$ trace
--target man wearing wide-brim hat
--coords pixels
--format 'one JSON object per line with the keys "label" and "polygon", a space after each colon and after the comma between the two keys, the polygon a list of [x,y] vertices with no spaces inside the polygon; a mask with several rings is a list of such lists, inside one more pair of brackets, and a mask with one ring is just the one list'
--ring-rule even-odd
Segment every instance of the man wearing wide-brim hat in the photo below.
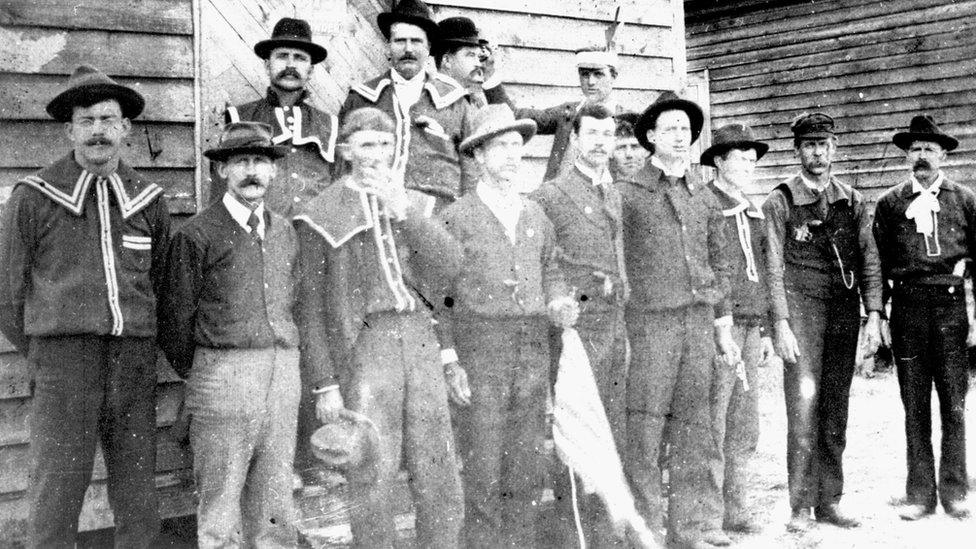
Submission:
{"label": "man wearing wide-brim hat", "polygon": [[472,187],[477,177],[477,169],[472,160],[461,156],[457,145],[471,134],[473,109],[467,100],[467,90],[454,79],[439,73],[430,66],[430,54],[439,46],[440,30],[429,9],[421,0],[402,0],[391,11],[378,14],[377,23],[387,43],[391,66],[389,70],[370,80],[352,86],[340,112],[340,119],[344,120],[349,113],[363,107],[373,107],[385,112],[395,121],[396,151],[393,164],[395,173],[404,179],[406,188],[418,192],[414,199],[425,204],[429,211],[459,197]]}
{"label": "man wearing wide-brim hat", "polygon": [[73,546],[84,496],[90,480],[96,445],[101,444],[108,470],[109,501],[115,517],[115,542],[117,547],[144,547],[150,545],[159,528],[155,483],[156,427],[155,401],[156,367],[156,305],[162,280],[170,219],[161,187],[138,174],[120,156],[133,119],[141,113],[146,102],[136,90],[120,84],[94,68],[83,64],[74,71],[63,90],[47,104],[47,113],[62,123],[73,150],[49,166],[16,182],[2,213],[0,235],[0,330],[31,365],[34,382],[30,429],[28,547]]}
{"label": "man wearing wide-brim hat", "polygon": [[791,123],[795,153],[800,163],[800,171],[772,189],[761,208],[766,219],[768,280],[775,351],[784,361],[784,392],[788,423],[787,452],[788,483],[791,512],[787,530],[799,533],[811,528],[812,520],[848,529],[859,525],[859,521],[841,511],[839,504],[844,492],[843,455],[845,449],[849,394],[861,327],[860,304],[868,314],[864,329],[867,354],[873,355],[880,342],[881,274],[875,241],[871,236],[870,212],[862,194],[832,175],[832,165],[836,150],[835,119],[822,112],[803,113]]}
{"label": "man wearing wide-brim hat", "polygon": [[701,154],[701,164],[715,168],[716,177],[707,186],[715,194],[726,222],[731,252],[731,290],[729,296],[733,313],[733,336],[741,351],[741,361],[733,368],[719,364],[714,373],[712,393],[713,434],[720,446],[712,458],[712,470],[724,472],[722,485],[710,485],[704,497],[712,498],[712,506],[717,512],[708,519],[716,540],[724,535],[720,531],[753,532],[759,528],[752,520],[747,504],[747,479],[749,463],[758,443],[759,430],[757,366],[773,354],[769,330],[769,303],[765,257],[766,236],[763,213],[745,193],[753,189],[756,162],[768,152],[768,145],[756,139],[751,128],[744,124],[733,123],[715,130],[712,135],[712,145]]}
{"label": "man wearing wide-brim hat", "polygon": [[463,249],[472,251],[465,255],[460,274],[452,281],[439,303],[452,303],[441,317],[453,337],[459,360],[448,373],[450,396],[455,403],[468,408],[469,436],[462,450],[464,491],[466,504],[464,539],[469,547],[533,547],[546,460],[543,448],[546,435],[545,401],[548,388],[548,323],[566,327],[574,324],[579,310],[566,285],[558,263],[554,228],[539,205],[518,194],[524,184],[519,174],[524,143],[536,133],[535,123],[525,119],[516,120],[506,105],[493,105],[482,112],[483,118],[475,132],[461,144],[461,149],[473,155],[483,171],[476,189],[442,211],[441,220]]}
{"label": "man wearing wide-brim hat", "polygon": [[197,538],[200,548],[241,546],[292,547],[297,543],[292,495],[292,478],[300,387],[298,331],[295,321],[298,241],[289,220],[267,208],[265,197],[274,180],[277,162],[289,149],[273,144],[271,127],[257,122],[237,122],[226,125],[216,146],[203,153],[214,162],[228,187],[222,198],[183,224],[171,239],[160,309],[160,344],[175,371],[186,380],[185,407],[190,416],[189,436],[194,455],[193,467],[198,497]]}
{"label": "man wearing wide-brim hat", "polygon": [[[224,114],[224,122],[253,121],[264,123],[273,128],[273,140],[276,145],[288,147],[288,154],[277,161],[278,173],[265,198],[266,205],[273,211],[290,218],[306,202],[315,196],[331,183],[334,169],[336,138],[338,131],[338,117],[315,107],[312,103],[310,84],[316,68],[328,57],[326,48],[313,41],[311,26],[306,20],[284,17],[276,23],[270,37],[256,43],[253,49],[258,58],[262,60],[269,80],[269,85],[264,97],[244,104],[228,106]],[[226,189],[226,185],[216,172],[216,164],[211,165],[211,196],[214,201],[220,200]],[[307,444],[303,444],[299,452],[309,464],[312,457]],[[309,436],[314,427],[303,421],[305,434]]]}
{"label": "man wearing wide-brim hat", "polygon": [[[890,293],[892,308],[891,321],[892,341],[905,417],[907,460],[906,504],[899,513],[904,520],[917,520],[935,512],[937,501],[941,501],[946,514],[954,518],[965,518],[970,512],[966,502],[968,487],[965,440],[965,401],[968,384],[966,342],[968,334],[963,262],[973,259],[976,252],[976,196],[969,188],[949,180],[941,169],[949,152],[957,148],[958,140],[942,131],[931,116],[919,115],[912,118],[907,130],[894,134],[893,143],[905,152],[909,169],[908,180],[890,189],[879,199],[874,218],[874,234],[880,256],[883,278],[893,283]],[[939,399],[942,430],[941,459],[937,477],[931,442],[931,396],[933,383]]]}
{"label": "man wearing wide-brim hat", "polygon": [[662,523],[662,491],[659,458],[665,427],[670,434],[668,515],[668,535],[672,543],[693,547],[724,541],[707,530],[708,513],[699,502],[712,479],[705,456],[715,453],[708,399],[702,398],[711,388],[713,358],[719,354],[726,367],[733,367],[739,361],[739,350],[731,335],[732,311],[728,298],[730,263],[725,223],[717,198],[690,168],[690,145],[700,137],[704,114],[695,103],[666,90],[639,116],[635,128],[636,138],[653,156],[634,177],[619,184],[622,193],[625,261],[632,291],[625,315],[632,352],[628,378],[628,441],[625,462],[640,510],[653,529]]}

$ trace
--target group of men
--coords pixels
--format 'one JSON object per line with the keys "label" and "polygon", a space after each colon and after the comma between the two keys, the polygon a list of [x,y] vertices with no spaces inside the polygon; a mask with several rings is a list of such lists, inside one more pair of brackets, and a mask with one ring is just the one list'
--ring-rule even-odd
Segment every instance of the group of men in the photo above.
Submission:
{"label": "group of men", "polygon": [[[30,424],[30,547],[72,546],[97,444],[103,448],[119,547],[146,547],[159,530],[155,480],[157,343],[186,385],[185,403],[198,499],[199,546],[296,546],[293,469],[308,483],[324,482],[334,464],[346,477],[355,545],[392,548],[396,541],[393,489],[401,466],[408,470],[419,547],[535,547],[543,484],[551,476],[559,528],[549,543],[571,546],[576,513],[588,543],[601,547],[641,542],[609,517],[606,501],[576,492],[572,470],[551,470],[546,459],[547,401],[558,368],[562,329],[577,329],[639,512],[663,547],[729,546],[729,533],[759,529],[749,509],[745,477],[758,440],[757,366],[775,352],[784,360],[791,531],[805,531],[813,520],[848,528],[858,523],[839,509],[848,401],[863,306],[868,347],[877,347],[887,297],[906,422],[909,472],[902,518],[914,521],[934,512],[938,499],[954,518],[967,516],[964,419],[967,321],[960,264],[976,251],[976,194],[946,178],[938,168],[958,142],[922,115],[894,137],[912,167],[909,177],[880,198],[873,223],[863,196],[830,173],[837,142],[833,120],[824,113],[803,114],[791,125],[800,172],[777,186],[760,207],[748,197],[757,161],[769,150],[745,125],[718,128],[700,159],[690,155],[705,123],[698,105],[667,91],[640,114],[624,112],[612,97],[618,65],[612,52],[586,49],[576,56],[583,99],[544,110],[516,109],[492,74],[488,45],[469,18],[435,21],[422,1],[405,0],[377,19],[388,46],[391,70],[352,88],[338,116],[307,104],[309,75],[327,55],[304,20],[284,18],[253,50],[264,61],[271,85],[264,99],[226,109],[226,127],[207,152],[216,191],[211,205],[172,232],[161,189],[120,160],[123,141],[146,103],[140,94],[90,67],[80,67],[46,109],[64,125],[74,149],[55,164],[18,182],[4,208],[0,236],[0,327],[33,368],[34,394]],[[539,132],[556,135],[544,182],[527,197],[520,171],[525,143]],[[941,465],[936,482],[929,412],[932,383],[939,393],[943,430]],[[703,182],[694,161],[715,168],[715,180]],[[441,73],[427,68],[431,53]]]}

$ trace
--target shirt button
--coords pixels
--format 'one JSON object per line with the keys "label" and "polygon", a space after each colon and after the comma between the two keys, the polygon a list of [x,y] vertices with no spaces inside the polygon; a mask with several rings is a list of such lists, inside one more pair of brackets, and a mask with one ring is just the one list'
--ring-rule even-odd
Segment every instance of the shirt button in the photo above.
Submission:
{"label": "shirt button", "polygon": [[955,288],[953,287],[949,287],[948,289],[948,293],[950,294],[954,294],[955,290]]}
{"label": "shirt button", "polygon": [[297,196],[293,199],[296,203],[301,201],[301,198]]}
{"label": "shirt button", "polygon": [[690,256],[686,254],[685,257],[686,261],[690,262]]}
{"label": "shirt button", "polygon": [[684,233],[686,230],[686,225],[682,224],[681,227],[681,229]]}
{"label": "shirt button", "polygon": [[297,152],[297,148],[293,147],[291,149],[292,154],[293,153]]}
{"label": "shirt button", "polygon": [[291,176],[293,178],[298,178],[298,174],[296,173],[292,173]]}
{"label": "shirt button", "polygon": [[286,118],[286,122],[289,124],[291,124],[294,122],[294,118],[289,116],[289,117]]}
{"label": "shirt button", "polygon": [[592,214],[593,210],[590,206],[586,206],[584,209],[584,212],[589,215],[590,214]]}

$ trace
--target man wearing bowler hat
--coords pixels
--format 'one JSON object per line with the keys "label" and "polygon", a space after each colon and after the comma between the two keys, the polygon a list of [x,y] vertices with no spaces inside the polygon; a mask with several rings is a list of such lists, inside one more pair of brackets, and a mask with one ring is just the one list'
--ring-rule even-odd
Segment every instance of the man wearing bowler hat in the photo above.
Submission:
{"label": "man wearing bowler hat", "polygon": [[160,344],[177,373],[187,379],[185,405],[190,415],[190,442],[195,456],[193,465],[198,497],[198,544],[203,548],[236,546],[293,547],[297,541],[292,496],[292,478],[299,393],[299,337],[294,318],[298,241],[289,220],[267,209],[264,198],[275,177],[276,161],[287,153],[287,147],[274,145],[270,126],[257,122],[237,122],[226,125],[216,146],[203,153],[216,164],[228,187],[223,197],[180,227],[170,242],[166,283],[161,301]]}
{"label": "man wearing bowler hat", "polygon": [[[327,49],[313,41],[309,23],[304,20],[285,17],[277,22],[270,38],[258,42],[253,49],[258,58],[262,59],[269,79],[269,86],[264,97],[242,105],[228,106],[224,115],[225,123],[244,121],[257,121],[273,127],[273,144],[288,147],[287,154],[276,162],[278,173],[265,198],[266,207],[289,218],[306,202],[323,190],[332,180],[338,122],[337,116],[321,111],[312,105],[308,86],[316,66],[327,58]],[[213,181],[211,197],[220,201],[226,189],[226,184],[212,168]],[[307,445],[303,445],[308,458]]]}
{"label": "man wearing bowler hat", "polygon": [[[875,213],[874,228],[884,280],[893,282],[889,292],[892,301],[891,330],[905,419],[908,472],[906,486],[906,504],[899,514],[906,520],[917,520],[933,513],[939,499],[948,516],[966,518],[970,512],[965,503],[968,490],[965,441],[965,399],[968,388],[966,340],[968,324],[963,286],[964,263],[976,254],[976,196],[971,190],[948,179],[940,169],[948,153],[958,147],[957,139],[943,132],[929,115],[912,117],[907,131],[895,133],[893,143],[905,152],[910,170],[907,181],[888,190],[879,200]],[[937,478],[931,439],[931,396],[933,383],[939,399],[942,430],[941,459]]]}
{"label": "man wearing bowler hat", "polygon": [[85,493],[91,479],[96,443],[102,447],[108,474],[108,497],[114,515],[116,547],[148,547],[160,528],[155,483],[156,425],[155,413],[157,304],[163,280],[169,221],[162,188],[133,170],[120,158],[123,142],[144,106],[143,96],[86,64],[75,69],[64,89],[46,105],[48,114],[62,123],[73,150],[48,167],[15,183],[0,220],[0,330],[32,366],[33,394],[29,423],[30,441],[27,530],[29,547],[73,547]]}
{"label": "man wearing bowler hat", "polygon": [[440,31],[427,6],[420,0],[404,0],[397,3],[391,12],[380,13],[377,18],[379,28],[388,42],[388,51],[391,62],[390,70],[368,81],[352,86],[340,112],[341,120],[357,108],[372,107],[381,110],[394,120],[396,143],[393,165],[395,176],[403,179],[411,197],[429,213],[437,206],[453,201],[473,186],[478,171],[472,160],[461,157],[457,146],[471,133],[473,109],[467,99],[467,90],[453,79],[428,68],[430,53],[439,47]]}
{"label": "man wearing bowler hat", "polygon": [[717,177],[707,185],[717,198],[727,225],[731,255],[731,290],[729,297],[733,318],[733,336],[741,351],[741,361],[733,368],[721,363],[715,365],[711,391],[714,438],[719,444],[714,455],[709,457],[713,471],[722,472],[722,483],[710,484],[706,497],[712,498],[712,506],[717,512],[711,519],[711,527],[717,539],[721,538],[719,531],[753,532],[758,530],[746,506],[746,491],[748,464],[757,447],[759,430],[757,366],[772,354],[772,344],[769,333],[769,299],[766,281],[764,216],[761,211],[745,194],[752,186],[756,163],[768,151],[768,145],[756,140],[750,127],[743,124],[729,124],[713,132],[711,146],[701,154],[701,164],[715,168]]}
{"label": "man wearing bowler hat", "polygon": [[859,296],[869,316],[864,328],[867,353],[874,354],[880,342],[881,272],[867,205],[860,193],[830,174],[836,147],[833,118],[823,113],[803,113],[791,124],[800,171],[772,190],[761,208],[766,219],[768,280],[774,327],[774,348],[784,362],[784,389],[788,427],[787,462],[791,516],[786,528],[791,531],[805,531],[811,526],[811,508],[817,521],[849,529],[860,524],[837,508],[843,492],[842,458],[846,442],[849,393],[853,375],[860,321]]}
{"label": "man wearing bowler hat", "polygon": [[460,83],[469,93],[468,98],[472,105],[478,109],[488,104],[481,87],[485,80],[485,65],[487,40],[481,38],[479,30],[471,19],[464,17],[451,17],[438,22],[440,39],[434,53],[435,62],[439,71]]}
{"label": "man wearing bowler hat", "polygon": [[650,527],[656,530],[662,524],[660,453],[664,432],[670,433],[668,533],[670,543],[684,547],[705,547],[728,539],[719,532],[710,531],[708,521],[713,510],[706,508],[702,493],[713,480],[705,457],[714,451],[708,394],[711,386],[713,361],[718,353],[728,368],[739,362],[739,349],[732,337],[733,312],[727,299],[730,272],[725,223],[716,197],[690,168],[690,146],[700,135],[704,117],[698,105],[666,91],[640,115],[635,128],[638,141],[654,154],[633,179],[619,184],[623,200],[624,251],[631,292],[625,318],[633,354],[627,382],[627,443],[625,467],[634,488],[638,506]]}

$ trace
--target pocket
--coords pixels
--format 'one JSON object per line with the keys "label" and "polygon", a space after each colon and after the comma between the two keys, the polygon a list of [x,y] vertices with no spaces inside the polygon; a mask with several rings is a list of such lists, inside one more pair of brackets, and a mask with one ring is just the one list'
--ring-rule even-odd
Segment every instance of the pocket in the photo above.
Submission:
{"label": "pocket", "polygon": [[122,243],[123,247],[133,250],[147,251],[151,251],[152,245],[151,237],[138,235],[122,235]]}
{"label": "pocket", "polygon": [[123,234],[121,240],[121,248],[119,251],[119,260],[123,271],[132,275],[142,275],[149,272],[152,261],[152,242],[151,237],[147,236]]}

